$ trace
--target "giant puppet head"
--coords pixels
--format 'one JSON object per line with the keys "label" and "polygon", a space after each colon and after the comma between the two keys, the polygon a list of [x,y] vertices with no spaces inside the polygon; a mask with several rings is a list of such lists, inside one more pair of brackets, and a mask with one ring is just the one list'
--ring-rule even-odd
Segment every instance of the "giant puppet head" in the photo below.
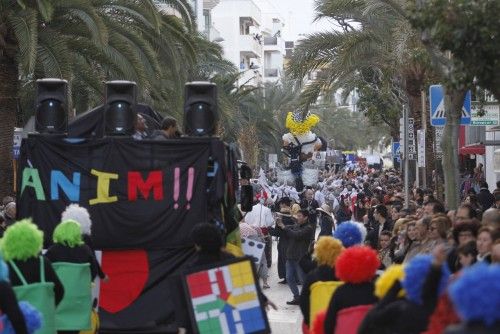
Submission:
{"label": "giant puppet head", "polygon": [[[319,123],[320,119],[317,115],[308,113],[305,117],[300,109],[287,114],[285,125],[290,132],[286,133],[283,137],[284,147],[290,144],[297,145],[302,145],[301,149],[301,153],[307,154],[318,150],[321,146],[321,140],[310,130]],[[298,139],[299,143],[296,143]]]}

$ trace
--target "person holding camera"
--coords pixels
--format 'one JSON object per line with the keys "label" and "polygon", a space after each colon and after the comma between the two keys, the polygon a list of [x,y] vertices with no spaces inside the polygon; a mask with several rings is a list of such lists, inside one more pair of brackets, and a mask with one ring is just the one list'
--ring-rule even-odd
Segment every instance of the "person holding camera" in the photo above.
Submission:
{"label": "person holding camera", "polygon": [[[312,189],[307,189],[305,192],[305,196],[303,200],[301,201],[300,206],[302,210],[304,210],[308,211],[308,220],[312,227],[313,227],[313,231],[315,230],[317,223],[317,213],[316,209],[320,207],[319,206],[318,202],[314,199],[314,190]],[[312,239],[314,239],[314,235],[313,234]]]}

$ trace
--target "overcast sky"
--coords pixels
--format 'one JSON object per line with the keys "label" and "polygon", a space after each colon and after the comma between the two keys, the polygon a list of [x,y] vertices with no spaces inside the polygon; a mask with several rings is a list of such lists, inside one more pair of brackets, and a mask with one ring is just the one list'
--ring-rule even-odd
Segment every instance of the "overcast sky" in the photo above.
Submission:
{"label": "overcast sky", "polygon": [[277,9],[284,19],[286,24],[284,36],[285,40],[296,40],[302,34],[308,34],[314,32],[333,29],[333,24],[325,20],[312,23],[315,16],[314,9],[314,0],[266,0],[270,3]]}

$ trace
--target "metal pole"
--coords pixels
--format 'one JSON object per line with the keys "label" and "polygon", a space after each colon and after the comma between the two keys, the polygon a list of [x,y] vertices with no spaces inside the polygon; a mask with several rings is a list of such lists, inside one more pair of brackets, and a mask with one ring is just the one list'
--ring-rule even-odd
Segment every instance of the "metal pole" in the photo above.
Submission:
{"label": "metal pole", "polygon": [[[426,92],[424,88],[421,92],[422,104],[422,127],[424,135],[425,137],[426,135],[427,126],[427,122],[426,109],[427,111],[426,104]],[[427,181],[426,166],[425,166],[422,168],[423,172],[423,188],[426,189],[427,187]],[[425,145],[424,150],[425,154],[427,154],[427,145]],[[427,165],[427,160],[425,164],[425,165]],[[429,140],[431,139],[426,139]]]}
{"label": "metal pole", "polygon": [[408,108],[405,106],[403,106],[403,111],[404,127],[403,131],[404,135],[403,141],[404,139],[404,182],[405,202],[405,208],[409,208],[409,170],[408,147]]}

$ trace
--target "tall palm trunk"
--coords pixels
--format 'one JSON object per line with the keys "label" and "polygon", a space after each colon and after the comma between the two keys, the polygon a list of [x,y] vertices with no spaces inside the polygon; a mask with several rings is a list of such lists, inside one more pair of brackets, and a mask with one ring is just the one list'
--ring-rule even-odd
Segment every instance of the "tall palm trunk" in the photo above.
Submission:
{"label": "tall palm trunk", "polygon": [[19,87],[18,74],[18,64],[14,57],[10,57],[8,53],[0,54],[0,115],[1,119],[0,124],[0,198],[4,196],[13,194],[13,171],[12,156],[13,130],[17,123],[17,104]]}
{"label": "tall palm trunk", "polygon": [[463,101],[467,90],[453,90],[446,87],[445,89],[444,99],[445,113],[447,121],[443,134],[442,144],[443,156],[443,169],[445,185],[445,199],[448,209],[452,210],[457,209],[459,202],[459,178],[458,145],[458,138]]}

